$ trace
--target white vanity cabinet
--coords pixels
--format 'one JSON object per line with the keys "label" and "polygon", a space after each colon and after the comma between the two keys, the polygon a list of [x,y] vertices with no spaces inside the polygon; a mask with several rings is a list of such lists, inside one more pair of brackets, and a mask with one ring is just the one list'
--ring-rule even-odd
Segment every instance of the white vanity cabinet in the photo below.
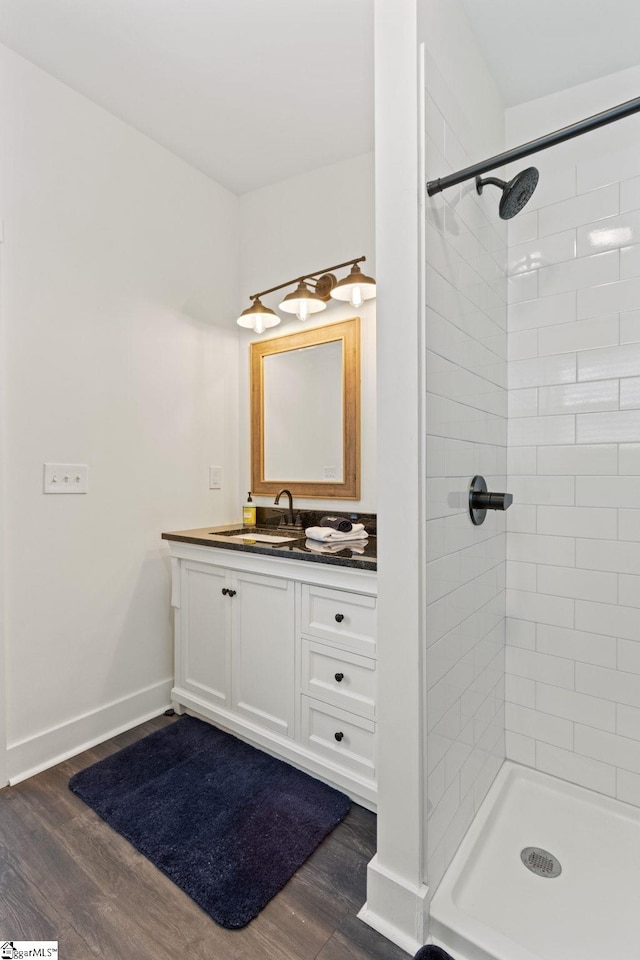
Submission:
{"label": "white vanity cabinet", "polygon": [[175,609],[175,683],[171,696],[178,710],[184,708],[335,785],[369,808],[375,809],[376,793],[376,572],[322,563],[306,562],[168,540],[172,561],[172,603]]}
{"label": "white vanity cabinet", "polygon": [[227,596],[222,591],[228,588],[229,571],[207,564],[186,560],[173,567],[173,596],[181,598],[175,624],[176,635],[174,681],[176,689],[192,694],[220,707],[230,707],[231,699],[230,688],[231,684],[230,667],[231,662],[230,635],[231,611]]}
{"label": "white vanity cabinet", "polygon": [[230,598],[231,616],[231,673],[232,709],[238,715],[287,737],[294,737],[295,699],[295,610],[294,583],[288,579],[249,573],[229,572],[229,579],[233,587]]}
{"label": "white vanity cabinet", "polygon": [[307,747],[348,770],[375,781],[375,745],[376,597],[304,583],[301,589],[301,649],[302,653],[301,686],[301,736]]}
{"label": "white vanity cabinet", "polygon": [[199,696],[214,705],[232,710],[240,716],[290,738],[294,735],[295,701],[294,697],[295,629],[294,583],[288,579],[249,573],[185,559],[179,565],[180,590],[179,626],[175,670],[175,688]]}

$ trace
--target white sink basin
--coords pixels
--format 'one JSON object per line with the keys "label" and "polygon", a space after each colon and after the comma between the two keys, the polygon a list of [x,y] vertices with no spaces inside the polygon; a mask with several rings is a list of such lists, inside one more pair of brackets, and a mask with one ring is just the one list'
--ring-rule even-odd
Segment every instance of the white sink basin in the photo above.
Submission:
{"label": "white sink basin", "polygon": [[296,537],[286,537],[256,533],[251,533],[247,532],[247,533],[228,536],[227,539],[240,542],[247,542],[245,541],[276,544],[280,544],[293,541],[300,538]]}

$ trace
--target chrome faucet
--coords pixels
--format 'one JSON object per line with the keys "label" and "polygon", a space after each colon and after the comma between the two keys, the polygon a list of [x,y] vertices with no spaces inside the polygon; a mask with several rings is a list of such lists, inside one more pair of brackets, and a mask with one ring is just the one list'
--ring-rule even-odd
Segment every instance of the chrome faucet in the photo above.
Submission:
{"label": "chrome faucet", "polygon": [[293,499],[290,490],[283,488],[278,493],[275,498],[274,505],[278,505],[280,498],[282,494],[286,494],[288,498],[289,504],[289,521],[291,526],[295,526],[295,523],[293,507]]}

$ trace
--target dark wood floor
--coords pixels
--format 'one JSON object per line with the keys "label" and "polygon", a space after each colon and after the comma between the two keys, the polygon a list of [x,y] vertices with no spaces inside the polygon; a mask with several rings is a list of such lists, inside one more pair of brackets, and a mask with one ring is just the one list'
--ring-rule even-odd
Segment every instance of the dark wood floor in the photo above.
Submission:
{"label": "dark wood floor", "polygon": [[0,934],[3,939],[60,941],[59,960],[174,960],[182,956],[198,960],[408,960],[405,953],[357,919],[356,914],[365,899],[366,866],[375,851],[376,817],[357,805],[254,921],[241,931],[228,931],[216,925],[196,904],[67,789],[70,775],[172,721],[161,716],[20,784],[0,790]]}

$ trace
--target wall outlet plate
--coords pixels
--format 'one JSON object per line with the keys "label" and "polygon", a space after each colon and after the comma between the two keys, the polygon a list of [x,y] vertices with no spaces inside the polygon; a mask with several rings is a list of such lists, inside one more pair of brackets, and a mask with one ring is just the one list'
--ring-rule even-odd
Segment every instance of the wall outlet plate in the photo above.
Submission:
{"label": "wall outlet plate", "polygon": [[44,463],[44,482],[43,493],[48,494],[86,494],[88,490],[88,465],[83,464]]}

